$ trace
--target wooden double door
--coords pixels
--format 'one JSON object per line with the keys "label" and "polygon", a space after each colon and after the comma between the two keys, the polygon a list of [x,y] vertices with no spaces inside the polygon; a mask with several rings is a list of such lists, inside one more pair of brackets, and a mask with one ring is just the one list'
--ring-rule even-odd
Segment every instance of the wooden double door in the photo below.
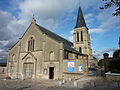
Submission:
{"label": "wooden double door", "polygon": [[24,63],[24,72],[25,78],[32,78],[34,69],[34,63]]}

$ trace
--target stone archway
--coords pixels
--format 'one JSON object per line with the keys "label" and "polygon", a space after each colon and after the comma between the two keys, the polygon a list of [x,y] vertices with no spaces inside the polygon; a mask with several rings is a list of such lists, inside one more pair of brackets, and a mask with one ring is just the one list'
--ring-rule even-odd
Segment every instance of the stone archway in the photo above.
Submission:
{"label": "stone archway", "polygon": [[37,63],[37,59],[33,54],[29,52],[30,53],[28,53],[22,58],[23,62],[23,66],[22,64],[23,68],[22,66],[23,70],[23,77],[26,78],[36,78],[36,69],[37,65],[36,67]]}
{"label": "stone archway", "polygon": [[27,58],[25,62],[23,64],[24,76],[26,78],[32,78],[33,77],[34,69],[34,61],[33,63],[32,58]]}
{"label": "stone archway", "polygon": [[25,78],[32,78],[33,74],[33,69],[34,63],[24,63],[24,67],[23,65],[24,69],[24,72]]}

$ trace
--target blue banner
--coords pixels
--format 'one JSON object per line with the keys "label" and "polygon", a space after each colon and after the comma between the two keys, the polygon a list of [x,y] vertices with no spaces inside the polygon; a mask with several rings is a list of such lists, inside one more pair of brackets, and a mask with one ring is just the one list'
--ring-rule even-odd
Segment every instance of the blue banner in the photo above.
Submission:
{"label": "blue banner", "polygon": [[74,72],[74,67],[68,67],[68,72]]}

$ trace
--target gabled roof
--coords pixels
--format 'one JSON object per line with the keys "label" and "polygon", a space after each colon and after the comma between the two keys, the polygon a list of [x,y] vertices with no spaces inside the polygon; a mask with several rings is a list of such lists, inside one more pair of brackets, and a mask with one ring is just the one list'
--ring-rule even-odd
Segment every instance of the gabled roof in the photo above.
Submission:
{"label": "gabled roof", "polygon": [[[35,24],[39,29],[41,31],[53,39],[59,42],[63,42],[64,44],[64,49],[68,51],[73,52],[79,54],[81,54],[82,56],[82,54],[78,52],[78,51],[73,48],[73,43],[69,41],[58,35],[43,27],[35,23]],[[23,37],[29,28],[30,26],[28,28],[21,38],[23,38]],[[19,41],[15,44],[14,44],[12,48],[11,49],[16,45]],[[30,25],[31,25],[31,24],[30,23]]]}
{"label": "gabled roof", "polygon": [[63,42],[64,44],[64,49],[68,50],[68,51],[80,54],[78,51],[73,48],[71,47],[73,47],[73,43],[69,41],[54,33],[49,30],[48,30],[45,28],[37,24],[36,24],[41,31],[45,33],[47,34],[45,35],[47,35],[53,39],[59,42]]}
{"label": "gabled roof", "polygon": [[84,27],[86,27],[88,29],[86,25],[84,17],[82,12],[81,7],[79,7],[78,12],[77,20],[75,28]]}

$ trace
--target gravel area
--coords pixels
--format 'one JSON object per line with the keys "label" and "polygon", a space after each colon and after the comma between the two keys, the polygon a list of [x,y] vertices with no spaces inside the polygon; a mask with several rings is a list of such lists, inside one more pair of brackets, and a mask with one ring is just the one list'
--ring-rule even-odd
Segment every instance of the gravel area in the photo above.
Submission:
{"label": "gravel area", "polygon": [[0,79],[0,90],[120,90],[120,88],[118,88],[114,87],[112,83],[114,82],[109,82],[106,80],[102,78],[90,77],[91,78],[87,77],[83,77],[85,78],[81,78],[77,84],[78,84],[75,88],[74,83],[74,81],[71,81],[66,83],[61,86],[58,86],[58,81],[56,80],[38,80],[30,79],[26,80],[14,79],[16,80],[8,79],[6,80]]}
{"label": "gravel area", "polygon": [[66,87],[58,86],[57,82],[58,83],[57,81],[49,80],[39,80],[41,81],[35,80],[0,80],[0,90],[80,90],[78,88],[72,87]]}

